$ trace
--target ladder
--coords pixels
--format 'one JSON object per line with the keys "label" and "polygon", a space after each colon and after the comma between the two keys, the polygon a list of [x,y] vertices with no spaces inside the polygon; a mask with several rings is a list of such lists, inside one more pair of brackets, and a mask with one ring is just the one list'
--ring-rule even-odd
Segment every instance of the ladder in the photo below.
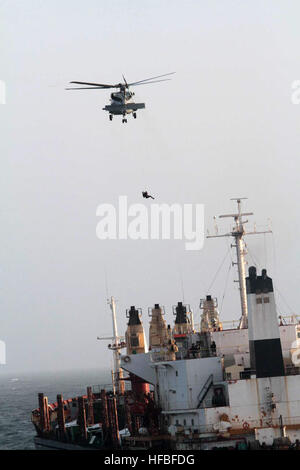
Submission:
{"label": "ladder", "polygon": [[213,374],[210,374],[204,385],[201,390],[198,396],[198,403],[197,408],[200,408],[201,405],[209,390],[213,382]]}

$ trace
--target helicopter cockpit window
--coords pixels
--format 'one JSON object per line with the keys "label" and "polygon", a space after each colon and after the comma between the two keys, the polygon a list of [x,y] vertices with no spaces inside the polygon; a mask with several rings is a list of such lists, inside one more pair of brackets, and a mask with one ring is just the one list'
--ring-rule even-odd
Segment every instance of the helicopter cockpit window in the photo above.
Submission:
{"label": "helicopter cockpit window", "polygon": [[115,101],[122,103],[122,98],[116,93],[112,93],[111,95],[111,99],[113,99]]}

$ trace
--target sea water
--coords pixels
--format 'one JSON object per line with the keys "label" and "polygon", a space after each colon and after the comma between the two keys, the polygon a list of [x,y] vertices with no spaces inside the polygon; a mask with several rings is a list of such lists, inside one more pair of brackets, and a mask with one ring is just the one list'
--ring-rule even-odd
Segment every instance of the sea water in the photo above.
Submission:
{"label": "sea water", "polygon": [[38,393],[43,392],[48,398],[49,403],[57,401],[57,394],[61,393],[64,399],[75,397],[81,395],[86,395],[86,386],[102,386],[108,384],[111,380],[109,371],[93,370],[83,370],[56,372],[47,372],[27,374],[6,374],[4,370],[0,368],[0,450],[19,449],[23,450],[34,449],[33,439],[35,435],[34,425],[31,422],[31,411],[38,407]]}

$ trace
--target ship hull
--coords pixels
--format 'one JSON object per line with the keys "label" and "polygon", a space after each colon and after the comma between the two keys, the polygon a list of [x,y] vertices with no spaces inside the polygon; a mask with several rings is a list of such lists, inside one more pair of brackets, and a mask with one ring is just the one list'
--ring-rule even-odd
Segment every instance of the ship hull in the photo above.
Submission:
{"label": "ship hull", "polygon": [[55,440],[52,440],[39,437],[35,437],[34,440],[35,449],[38,450],[67,450],[65,451],[71,450],[69,451],[78,450],[97,450],[97,449],[90,447],[77,445],[77,444],[66,443]]}

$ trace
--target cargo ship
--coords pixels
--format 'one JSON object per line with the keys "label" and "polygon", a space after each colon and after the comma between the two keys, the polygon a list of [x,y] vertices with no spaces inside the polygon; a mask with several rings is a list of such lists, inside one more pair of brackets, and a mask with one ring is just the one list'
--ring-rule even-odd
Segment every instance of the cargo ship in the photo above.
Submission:
{"label": "cargo ship", "polygon": [[275,302],[273,281],[265,269],[258,273],[256,266],[250,266],[246,274],[246,251],[245,236],[267,232],[247,231],[245,217],[253,214],[242,212],[242,198],[237,198],[237,212],[219,217],[233,217],[233,225],[228,233],[207,235],[211,238],[226,236],[234,239],[238,277],[241,311],[240,318],[228,323],[221,320],[218,309],[218,302],[212,293],[200,300],[201,324],[195,326],[192,310],[189,305],[179,302],[173,306],[174,324],[169,326],[165,319],[165,308],[157,303],[147,311],[150,319],[148,348],[146,342],[141,309],[131,306],[126,312],[128,320],[127,329],[123,337],[118,334],[115,299],[109,298],[112,316],[113,334],[111,338],[98,338],[111,340],[109,347],[113,354],[114,362],[111,387],[87,388],[86,395],[65,399],[59,393],[56,403],[49,404],[44,393],[39,393],[39,407],[32,411],[31,419],[36,430],[35,445],[37,449],[71,449],[175,450],[256,449],[273,448],[277,449],[300,448],[300,320],[299,315],[278,316]]}

